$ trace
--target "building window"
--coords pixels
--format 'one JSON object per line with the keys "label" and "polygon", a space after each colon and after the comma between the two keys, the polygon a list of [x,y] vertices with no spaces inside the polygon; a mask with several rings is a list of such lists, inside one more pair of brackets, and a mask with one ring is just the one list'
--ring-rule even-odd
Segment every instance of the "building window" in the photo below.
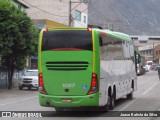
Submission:
{"label": "building window", "polygon": [[158,51],[156,51],[156,55],[158,55]]}
{"label": "building window", "polygon": [[149,50],[149,54],[152,54],[152,50]]}
{"label": "building window", "polygon": [[81,12],[77,10],[75,10],[75,19],[81,21]]}
{"label": "building window", "polygon": [[131,36],[132,40],[138,40],[138,37],[132,37]]}
{"label": "building window", "polygon": [[86,23],[86,16],[84,16],[84,23]]}
{"label": "building window", "polygon": [[154,38],[149,38],[149,40],[160,40],[160,38],[156,37],[158,38],[156,38],[152,37]]}
{"label": "building window", "polygon": [[147,41],[139,41],[139,43],[147,43]]}
{"label": "building window", "polygon": [[150,54],[149,50],[147,50],[146,53],[148,56]]}

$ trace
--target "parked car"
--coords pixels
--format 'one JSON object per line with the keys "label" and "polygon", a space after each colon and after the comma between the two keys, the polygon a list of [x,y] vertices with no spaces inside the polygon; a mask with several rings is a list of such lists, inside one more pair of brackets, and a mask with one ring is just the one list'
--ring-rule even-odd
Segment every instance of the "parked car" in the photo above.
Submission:
{"label": "parked car", "polygon": [[33,87],[38,89],[38,70],[27,70],[23,72],[21,78],[20,76],[19,86],[19,90],[22,90],[24,86],[25,87],[28,87],[29,90]]}
{"label": "parked car", "polygon": [[151,67],[153,63],[153,61],[148,61],[146,62],[146,66],[147,66],[150,71],[151,69]]}
{"label": "parked car", "polygon": [[149,72],[149,68],[148,65],[146,65],[142,67],[145,69],[145,72]]}

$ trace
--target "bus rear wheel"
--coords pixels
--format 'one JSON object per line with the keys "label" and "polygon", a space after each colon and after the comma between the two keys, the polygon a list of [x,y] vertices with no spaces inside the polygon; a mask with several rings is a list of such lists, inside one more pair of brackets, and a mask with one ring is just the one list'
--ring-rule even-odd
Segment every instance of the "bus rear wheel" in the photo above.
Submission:
{"label": "bus rear wheel", "polygon": [[109,110],[113,110],[115,106],[115,96],[113,92],[113,95],[109,95],[108,98],[108,102]]}
{"label": "bus rear wheel", "polygon": [[99,109],[99,111],[103,112],[107,112],[109,109],[108,103],[107,105],[103,106],[102,105]]}

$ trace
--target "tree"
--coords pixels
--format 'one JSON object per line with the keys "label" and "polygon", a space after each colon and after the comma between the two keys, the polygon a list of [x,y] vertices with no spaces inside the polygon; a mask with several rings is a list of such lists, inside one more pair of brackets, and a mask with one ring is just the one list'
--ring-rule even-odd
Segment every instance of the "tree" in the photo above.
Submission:
{"label": "tree", "polygon": [[25,66],[27,58],[28,58],[33,55],[36,55],[37,53],[38,35],[38,31],[32,24],[31,20],[26,14],[26,13],[21,11],[12,4],[11,1],[7,0],[0,0],[0,47],[1,63],[3,68],[6,68],[8,75],[8,89],[11,89],[12,87],[12,79],[15,69],[23,69]]}

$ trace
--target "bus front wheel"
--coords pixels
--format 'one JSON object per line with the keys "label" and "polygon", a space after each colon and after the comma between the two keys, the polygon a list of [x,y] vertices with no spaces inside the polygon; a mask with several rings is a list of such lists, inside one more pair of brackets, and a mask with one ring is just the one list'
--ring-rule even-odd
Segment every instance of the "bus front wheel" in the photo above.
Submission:
{"label": "bus front wheel", "polygon": [[127,98],[128,100],[132,100],[133,98],[133,92],[129,93],[131,94],[127,94]]}
{"label": "bus front wheel", "polygon": [[134,83],[133,80],[131,86],[132,90],[131,93],[127,94],[127,98],[128,100],[132,100],[133,98],[133,91],[134,87]]}

